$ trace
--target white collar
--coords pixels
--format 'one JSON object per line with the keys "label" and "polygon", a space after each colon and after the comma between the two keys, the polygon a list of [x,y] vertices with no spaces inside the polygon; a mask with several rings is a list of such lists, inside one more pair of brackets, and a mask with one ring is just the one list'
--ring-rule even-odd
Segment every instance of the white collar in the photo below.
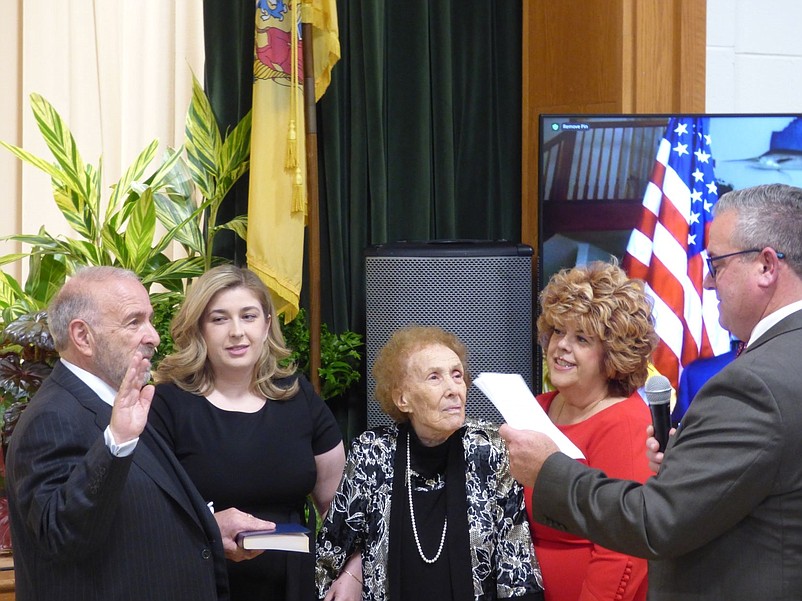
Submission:
{"label": "white collar", "polygon": [[95,375],[77,366],[62,358],[61,362],[75,375],[104,401],[111,406],[113,406],[117,391],[104,381]]}
{"label": "white collar", "polygon": [[802,299],[780,308],[760,320],[754,328],[747,344],[747,349],[755,341],[769,330],[773,326],[789,315],[802,309]]}

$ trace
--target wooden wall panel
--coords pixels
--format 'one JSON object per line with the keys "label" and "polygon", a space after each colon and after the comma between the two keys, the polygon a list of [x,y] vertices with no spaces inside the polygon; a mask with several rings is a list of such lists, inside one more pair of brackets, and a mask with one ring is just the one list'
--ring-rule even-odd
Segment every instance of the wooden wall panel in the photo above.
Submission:
{"label": "wooden wall panel", "polygon": [[611,110],[619,104],[621,84],[621,70],[620,41],[622,37],[621,0],[561,0],[557,2],[524,2],[532,29],[524,40],[530,42],[524,52],[529,60],[533,86],[529,91],[529,99],[536,106],[552,112],[581,109],[588,112],[602,112]]}
{"label": "wooden wall panel", "polygon": [[547,113],[620,113],[703,112],[705,99],[706,3],[700,0],[526,0],[523,4],[522,193],[522,241],[537,249],[538,215],[537,180],[538,116]]}

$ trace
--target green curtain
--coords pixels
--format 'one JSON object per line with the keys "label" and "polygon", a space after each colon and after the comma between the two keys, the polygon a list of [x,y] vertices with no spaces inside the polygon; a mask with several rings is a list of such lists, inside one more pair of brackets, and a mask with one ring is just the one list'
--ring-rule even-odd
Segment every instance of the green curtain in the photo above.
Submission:
{"label": "green curtain", "polygon": [[[254,44],[255,4],[253,0],[204,0],[203,5],[205,58],[204,75],[204,86],[223,135],[237,124],[252,107]],[[249,181],[247,173],[237,182],[221,205],[218,214],[218,223],[224,223],[239,215],[247,214]],[[240,266],[246,264],[245,242],[231,232],[224,230],[215,237],[214,250],[216,255],[229,258]]]}
{"label": "green curtain", "polygon": [[319,152],[321,159],[321,193],[324,320],[338,329],[364,330],[364,248],[370,245],[399,240],[460,239],[503,239],[519,242],[521,226],[521,1],[504,0],[414,0],[408,1],[338,0],[342,60],[334,69],[333,82],[319,104]]}
{"label": "green curtain", "polygon": [[[334,331],[365,331],[364,249],[371,245],[399,240],[464,239],[520,241],[521,224],[521,0],[337,0],[342,60],[334,67],[332,83],[317,107],[320,179],[322,319]],[[206,83],[218,118],[231,125],[246,110],[244,85],[251,82],[254,1],[205,0],[207,64]],[[337,408],[347,438],[364,429],[365,393],[364,386]]]}

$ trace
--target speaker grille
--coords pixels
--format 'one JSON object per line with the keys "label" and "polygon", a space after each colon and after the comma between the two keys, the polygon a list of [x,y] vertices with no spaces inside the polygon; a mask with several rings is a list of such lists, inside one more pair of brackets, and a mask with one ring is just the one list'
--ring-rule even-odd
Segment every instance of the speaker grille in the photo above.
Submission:
{"label": "speaker grille", "polygon": [[[497,244],[492,247],[492,256],[483,256],[481,247],[471,246],[471,256],[438,256],[452,254],[452,249],[424,249],[432,256],[398,256],[389,249],[384,257],[380,246],[366,252],[366,347],[368,366],[367,390],[368,394],[367,423],[369,428],[391,422],[376,402],[372,368],[378,352],[396,329],[409,325],[438,326],[457,335],[468,348],[468,370],[473,377],[484,371],[520,373],[531,388],[533,384],[532,287],[532,248],[524,245],[509,245],[509,256],[500,256]],[[468,393],[466,414],[500,423],[501,417],[495,408],[476,387],[472,386]]]}

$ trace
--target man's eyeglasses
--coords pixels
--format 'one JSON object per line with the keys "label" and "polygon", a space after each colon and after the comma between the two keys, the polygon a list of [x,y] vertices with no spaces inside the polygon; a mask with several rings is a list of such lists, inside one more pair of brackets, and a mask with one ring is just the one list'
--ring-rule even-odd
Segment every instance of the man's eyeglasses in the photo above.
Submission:
{"label": "man's eyeglasses", "polygon": [[[707,264],[711,278],[714,279],[716,278],[717,269],[714,262],[727,258],[750,253],[761,252],[763,249],[752,248],[754,249],[749,249],[726,254],[713,257],[705,256],[705,260]],[[785,258],[785,254],[782,252],[775,251],[777,258],[781,260]]]}

